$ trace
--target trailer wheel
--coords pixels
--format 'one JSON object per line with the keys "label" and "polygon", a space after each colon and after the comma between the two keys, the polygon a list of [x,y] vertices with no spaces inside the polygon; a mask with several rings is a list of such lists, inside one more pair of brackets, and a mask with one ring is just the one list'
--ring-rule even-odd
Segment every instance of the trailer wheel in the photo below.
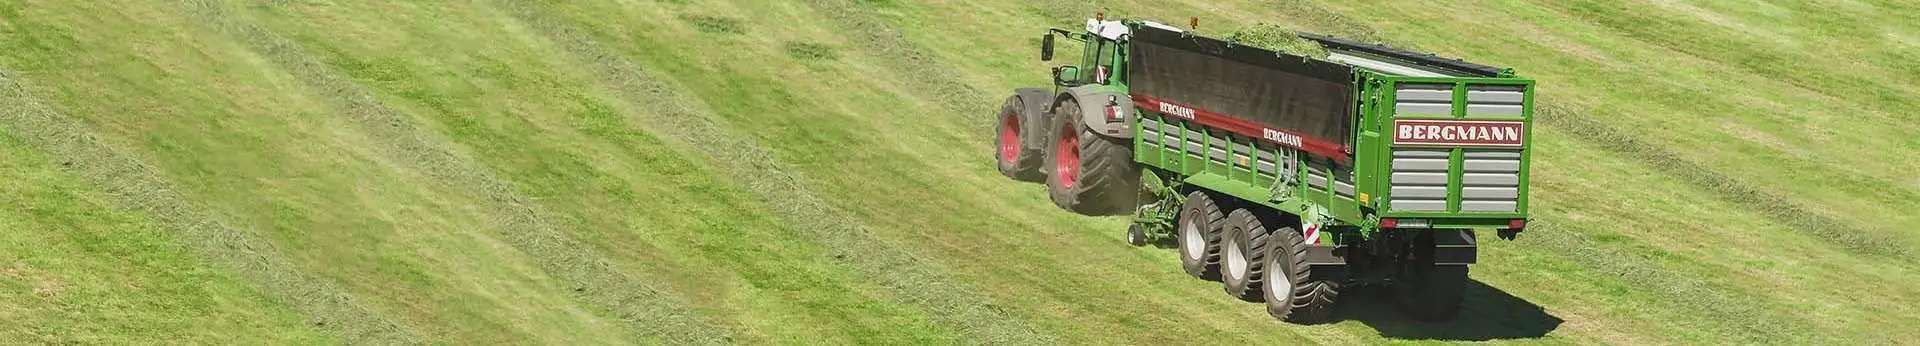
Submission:
{"label": "trailer wheel", "polygon": [[1314,278],[1311,274],[1311,266],[1307,261],[1307,252],[1311,245],[1306,243],[1299,231],[1291,227],[1278,227],[1270,233],[1270,250],[1266,259],[1264,285],[1261,289],[1270,315],[1284,321],[1301,324],[1314,324],[1327,322],[1331,317],[1332,308],[1338,295],[1339,283],[1323,278]]}
{"label": "trailer wheel", "polygon": [[1048,150],[1052,169],[1047,180],[1051,199],[1059,207],[1080,214],[1094,216],[1124,215],[1130,213],[1135,207],[1139,182],[1139,168],[1135,165],[1130,141],[1098,135],[1082,124],[1080,107],[1074,100],[1065,100],[1057,106],[1053,115],[1054,139]]}
{"label": "trailer wheel", "polygon": [[1039,114],[1044,106],[1031,108],[1022,96],[1031,93],[1021,90],[1018,94],[1008,97],[999,112],[995,140],[995,156],[998,170],[1005,176],[1019,181],[1040,182],[1046,177],[1040,168],[1044,157],[1045,141],[1029,138],[1045,131],[1031,131],[1035,122],[1039,122],[1045,120]]}
{"label": "trailer wheel", "polygon": [[1220,275],[1220,228],[1225,225],[1225,217],[1210,195],[1202,191],[1195,191],[1188,195],[1176,220],[1176,239],[1180,249],[1183,270],[1195,277],[1207,280],[1218,280]]}
{"label": "trailer wheel", "polygon": [[1227,217],[1221,242],[1222,252],[1221,267],[1223,287],[1229,295],[1250,302],[1258,302],[1263,300],[1262,283],[1265,279],[1264,270],[1267,263],[1266,258],[1270,250],[1268,246],[1270,235],[1267,226],[1248,209],[1242,208],[1231,212]]}

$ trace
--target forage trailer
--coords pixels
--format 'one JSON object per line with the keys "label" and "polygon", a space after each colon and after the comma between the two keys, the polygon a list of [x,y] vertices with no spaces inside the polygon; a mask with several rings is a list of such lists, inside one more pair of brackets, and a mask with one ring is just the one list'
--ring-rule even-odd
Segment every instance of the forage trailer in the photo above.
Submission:
{"label": "forage trailer", "polygon": [[1489,230],[1509,239],[1525,229],[1529,207],[1527,193],[1534,82],[1505,69],[1302,32],[1299,36],[1326,49],[1326,58],[1305,57],[1248,46],[1149,21],[1098,19],[1089,20],[1084,31],[1052,29],[1042,38],[1041,60],[1052,61],[1056,37],[1083,43],[1080,61],[1053,69],[1053,89],[1019,88],[998,113],[996,156],[999,170],[1013,179],[1045,183],[1052,201],[1061,208],[1085,215],[1133,215],[1128,240],[1135,245],[1167,240],[1179,249],[1184,271],[1196,277],[1222,281],[1228,294],[1249,301],[1264,301],[1273,317],[1296,323],[1324,322],[1341,287],[1376,284],[1391,287],[1398,304],[1417,317],[1444,320],[1458,311],[1470,264],[1477,262],[1475,230]]}

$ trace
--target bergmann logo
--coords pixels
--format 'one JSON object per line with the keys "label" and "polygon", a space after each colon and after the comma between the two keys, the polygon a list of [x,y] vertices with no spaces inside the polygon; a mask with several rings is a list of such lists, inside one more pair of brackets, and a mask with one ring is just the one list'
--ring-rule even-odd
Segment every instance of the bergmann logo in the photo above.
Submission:
{"label": "bergmann logo", "polygon": [[1159,102],[1159,108],[1160,112],[1187,119],[1195,119],[1195,112],[1193,109],[1165,102]]}
{"label": "bergmann logo", "polygon": [[1272,129],[1267,128],[1263,128],[1263,137],[1272,141],[1297,147],[1303,147],[1301,137]]}
{"label": "bergmann logo", "polygon": [[1435,120],[1396,120],[1395,144],[1466,146],[1520,146],[1524,144],[1524,124],[1520,122],[1498,121],[1457,121]]}

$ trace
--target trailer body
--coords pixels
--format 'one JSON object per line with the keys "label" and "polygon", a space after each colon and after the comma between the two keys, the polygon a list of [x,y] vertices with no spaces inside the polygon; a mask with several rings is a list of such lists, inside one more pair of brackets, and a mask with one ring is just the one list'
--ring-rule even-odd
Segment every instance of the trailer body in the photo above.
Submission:
{"label": "trailer body", "polygon": [[1090,22],[1089,28],[1125,25],[1124,36],[1102,37],[1095,28],[1079,36],[1087,41],[1086,62],[1067,71],[1073,79],[1061,87],[1061,99],[1082,99],[1087,123],[1105,134],[1134,140],[1136,161],[1189,183],[1297,214],[1326,213],[1328,227],[1350,226],[1367,235],[1380,231],[1382,218],[1395,228],[1523,229],[1528,213],[1527,191],[1534,81],[1491,67],[1434,58],[1427,62],[1398,60],[1422,55],[1309,34],[1332,50],[1331,61],[1275,52],[1197,35],[1152,22]]}
{"label": "trailer body", "polygon": [[1111,85],[1127,89],[1136,112],[1124,127],[1132,130],[1137,162],[1175,175],[1185,182],[1303,216],[1324,214],[1327,227],[1353,227],[1361,236],[1380,231],[1382,218],[1395,228],[1522,228],[1528,212],[1527,189],[1533,80],[1501,75],[1446,74],[1404,75],[1265,50],[1137,23],[1127,44],[1114,53],[1124,55],[1128,68]]}
{"label": "trailer body", "polygon": [[[1000,170],[1014,178],[1044,176],[1057,206],[1092,215],[1085,196],[1114,197],[1146,190],[1147,196],[1128,203],[1134,216],[1129,239],[1138,245],[1152,239],[1174,239],[1182,252],[1183,267],[1194,276],[1223,280],[1229,293],[1251,301],[1263,289],[1273,316],[1299,323],[1325,319],[1336,287],[1380,283],[1398,286],[1415,309],[1448,316],[1457,309],[1468,266],[1478,261],[1475,230],[1496,230],[1503,239],[1515,236],[1526,227],[1535,82],[1504,69],[1308,33],[1299,34],[1328,50],[1325,59],[1288,54],[1212,38],[1154,22],[1091,20],[1082,32],[1054,29],[1044,38],[1042,60],[1051,59],[1055,34],[1084,44],[1080,63],[1054,68],[1054,95],[1042,102],[1039,89],[1022,89],[1002,110]],[[1139,186],[1075,186],[1089,172],[1121,177]],[[1111,155],[1124,152],[1128,167],[1082,163],[1082,154]],[[1050,164],[1037,165],[1012,158],[1024,152],[1044,154]]]}

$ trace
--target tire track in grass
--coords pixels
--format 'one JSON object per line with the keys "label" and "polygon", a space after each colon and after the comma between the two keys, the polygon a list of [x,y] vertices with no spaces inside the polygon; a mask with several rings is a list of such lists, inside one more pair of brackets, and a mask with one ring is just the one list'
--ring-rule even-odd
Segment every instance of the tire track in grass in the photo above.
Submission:
{"label": "tire track in grass", "polygon": [[[810,0],[805,2],[811,9],[832,19],[832,27],[849,36],[848,41],[877,59],[885,69],[900,71],[958,71],[951,62],[944,61],[907,36],[906,31],[883,19],[874,7],[911,5],[864,1],[826,0]],[[933,99],[934,108],[960,114],[958,124],[937,126],[959,126],[974,134],[990,133],[994,124],[988,116],[1000,104],[998,98],[1005,95],[990,94],[965,83],[950,73],[920,73],[896,80],[915,97]],[[1033,0],[1022,3],[1037,15],[1070,23],[1084,19],[1097,7],[1090,4],[1056,0]],[[1083,297],[1088,293],[1049,284],[1034,284],[1046,295],[1059,302],[1084,301],[1077,304],[1064,304],[1051,307],[1080,313],[1103,313],[1098,304],[1085,304]],[[1147,328],[1156,318],[1133,318],[1120,315],[1089,318],[1102,320],[1103,325],[1124,328]],[[1182,332],[1195,333],[1219,332],[1230,337],[1247,337],[1252,334],[1234,334],[1231,324],[1205,324],[1190,326]],[[1021,281],[1042,283],[1051,281],[1028,274]],[[1194,306],[1174,304],[1159,307],[1163,309],[1188,310]],[[1293,331],[1293,340],[1302,340],[1304,335]],[[1111,289],[1123,295],[1133,294],[1122,289]],[[1035,258],[1039,261],[1050,262],[1055,260]]]}
{"label": "tire track in grass", "polygon": [[0,71],[0,124],[26,142],[62,160],[65,170],[102,189],[116,207],[148,214],[159,225],[178,234],[190,250],[213,264],[234,272],[266,293],[289,304],[306,315],[309,323],[334,335],[349,344],[414,344],[422,342],[417,333],[362,304],[351,294],[327,280],[306,274],[288,260],[270,241],[260,238],[257,231],[237,228],[215,218],[186,199],[158,172],[136,157],[118,150],[99,138],[82,121],[67,116],[37,99],[30,88],[8,71]]}
{"label": "tire track in grass", "polygon": [[805,3],[815,11],[825,14],[845,32],[855,36],[847,41],[857,43],[861,48],[881,56],[887,69],[895,71],[933,71],[929,73],[912,73],[910,78],[898,79],[920,94],[935,99],[940,107],[961,115],[971,125],[978,128],[978,133],[986,133],[991,128],[993,112],[1000,103],[996,100],[983,98],[986,94],[980,90],[940,71],[954,71],[958,69],[938,68],[947,65],[904,36],[900,30],[865,13],[855,5],[842,0],[809,0]]}
{"label": "tire track in grass", "polygon": [[408,116],[381,103],[373,92],[334,71],[332,67],[313,57],[296,43],[278,36],[257,24],[241,22],[218,1],[187,1],[189,14],[285,70],[321,96],[372,139],[386,147],[378,151],[396,162],[409,162],[448,188],[481,196],[495,218],[496,235],[533,260],[547,273],[568,282],[573,298],[614,313],[632,329],[665,342],[711,344],[731,341],[732,329],[706,320],[679,300],[621,272],[589,246],[560,231],[543,219],[541,207],[520,196],[512,187],[483,166],[457,154],[439,138],[417,127]]}
{"label": "tire track in grass", "polygon": [[562,19],[555,18],[532,4],[516,1],[503,1],[505,10],[594,71],[614,94],[634,108],[657,111],[635,114],[644,130],[708,158],[733,179],[740,182],[789,227],[810,238],[804,240],[824,245],[838,260],[889,290],[890,297],[928,310],[934,319],[959,331],[972,344],[1055,344],[1056,338],[1036,330],[1030,323],[1003,310],[982,294],[940,271],[935,264],[914,257],[871,235],[871,231],[843,211],[837,210],[804,186],[802,177],[775,159],[773,153],[747,136],[737,135],[712,119],[698,102],[677,93],[670,84],[647,76],[637,65]]}
{"label": "tire track in grass", "polygon": [[[1617,277],[1623,285],[1661,297],[1660,303],[1679,305],[1678,309],[1669,305],[1661,309],[1691,315],[1695,318],[1653,322],[1687,326],[1709,330],[1706,336],[1737,339],[1739,343],[1778,343],[1833,344],[1830,336],[1807,329],[1810,324],[1804,318],[1781,313],[1793,311],[1790,307],[1749,294],[1727,289],[1713,281],[1671,270],[1646,256],[1594,241],[1588,232],[1580,232],[1578,226],[1568,226],[1557,217],[1550,216],[1531,224],[1525,236],[1532,245],[1607,277]],[[1643,311],[1634,317],[1646,317]]]}
{"label": "tire track in grass", "polygon": [[1630,158],[1667,175],[1714,193],[1721,199],[1736,203],[1750,205],[1762,215],[1779,223],[1811,232],[1821,239],[1854,253],[1876,255],[1900,260],[1912,264],[1914,259],[1904,240],[1883,233],[1869,232],[1866,228],[1805,209],[1779,195],[1745,183],[1697,163],[1683,159],[1678,155],[1646,142],[1606,124],[1578,115],[1563,107],[1545,106],[1538,113],[1537,119],[1540,123],[1566,132],[1576,138],[1623,157]]}

